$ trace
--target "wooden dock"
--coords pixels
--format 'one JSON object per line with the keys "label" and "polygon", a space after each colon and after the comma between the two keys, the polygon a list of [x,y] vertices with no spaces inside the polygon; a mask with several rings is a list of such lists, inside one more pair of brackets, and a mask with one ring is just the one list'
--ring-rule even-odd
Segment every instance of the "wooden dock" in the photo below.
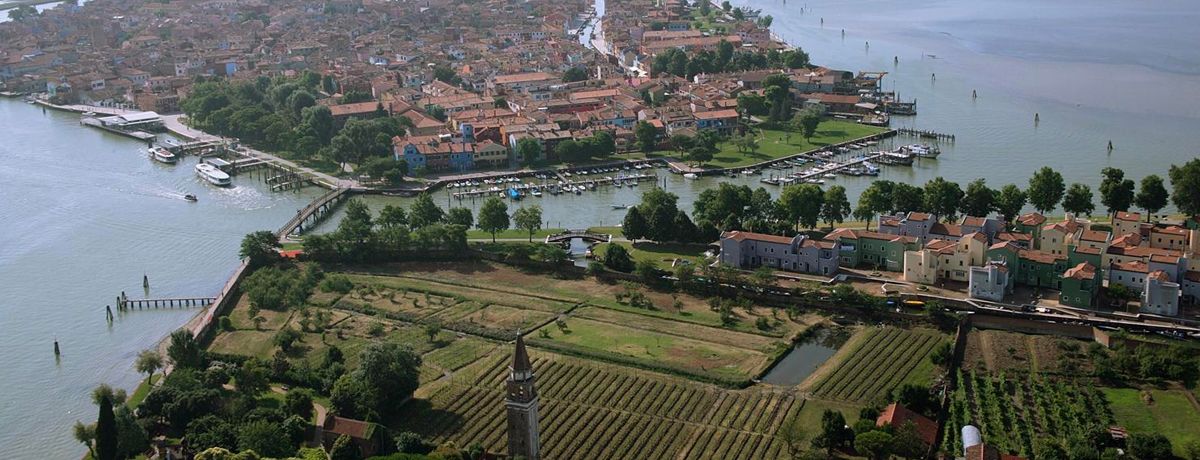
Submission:
{"label": "wooden dock", "polygon": [[292,234],[298,234],[304,231],[304,228],[314,226],[323,219],[340,203],[351,194],[351,188],[338,188],[325,193],[317,198],[304,208],[300,210],[275,233],[282,239]]}
{"label": "wooden dock", "polygon": [[896,129],[897,133],[920,138],[933,139],[941,141],[948,141],[953,142],[955,139],[955,135],[951,134],[937,132],[929,130],[919,130],[907,128]]}
{"label": "wooden dock", "polygon": [[163,308],[168,308],[202,306],[207,306],[211,304],[215,301],[215,297],[166,298],[127,299],[129,298],[118,297],[118,309],[121,310]]}

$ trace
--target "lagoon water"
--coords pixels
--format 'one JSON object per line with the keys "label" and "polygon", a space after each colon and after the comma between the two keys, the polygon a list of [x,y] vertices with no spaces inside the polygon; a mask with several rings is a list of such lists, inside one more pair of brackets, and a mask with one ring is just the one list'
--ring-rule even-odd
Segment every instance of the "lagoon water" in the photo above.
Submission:
{"label": "lagoon water", "polygon": [[[193,172],[194,156],[172,166],[154,163],[144,154],[145,144],[78,125],[78,115],[43,110],[20,101],[0,99],[0,364],[0,459],[77,459],[86,449],[71,438],[71,425],[77,420],[93,422],[97,414],[88,394],[95,385],[105,382],[132,391],[141,377],[133,370],[134,357],[196,314],[198,309],[148,310],[119,314],[111,325],[106,324],[104,310],[123,289],[132,298],[142,298],[142,274],[149,276],[151,297],[215,295],[235,268],[240,237],[249,231],[277,228],[318,192],[272,193],[246,177],[237,177],[233,188],[219,189],[200,181]],[[56,361],[52,344],[57,337],[62,349],[62,358]],[[194,204],[182,199],[189,192],[200,199]]]}
{"label": "lagoon water", "polygon": [[[889,71],[884,84],[905,99],[917,98],[920,116],[895,118],[893,124],[953,133],[958,137],[937,160],[922,160],[911,168],[885,167],[881,178],[920,184],[939,175],[962,183],[983,176],[994,188],[1012,182],[1023,186],[1033,170],[1046,164],[1061,171],[1068,181],[1097,185],[1101,167],[1120,166],[1135,180],[1196,157],[1200,106],[1200,29],[1195,28],[1200,8],[1186,1],[1079,0],[986,2],[981,0],[892,2],[880,0],[733,0],[773,15],[775,33],[810,52],[813,62],[840,69]],[[72,422],[96,417],[87,392],[102,381],[132,390],[139,378],[132,369],[133,357],[194,315],[195,310],[140,311],[119,316],[111,327],[105,324],[103,309],[122,290],[139,297],[142,273],[149,274],[152,296],[213,294],[234,268],[239,237],[252,230],[276,228],[319,191],[272,194],[239,177],[234,189],[214,189],[198,181],[191,172],[192,158],[177,166],[163,166],[146,160],[139,143],[79,126],[74,115],[47,112],[19,101],[0,100],[0,363],[0,459],[75,458],[85,450],[69,435]],[[549,227],[614,225],[624,213],[610,205],[635,203],[648,182],[640,187],[523,200],[543,205]],[[680,207],[689,210],[696,194],[717,179],[688,180],[669,174],[666,189],[681,196]],[[845,185],[853,201],[871,179],[840,177],[830,182]],[[388,203],[408,204],[404,198],[369,197],[373,209]],[[757,187],[760,176],[745,176],[726,180]],[[63,344],[63,358],[56,363],[51,348],[55,337]],[[198,204],[181,200],[184,193],[198,194]],[[446,206],[448,193],[437,192],[435,201]],[[1110,154],[1104,148],[1110,139],[1117,148]]]}

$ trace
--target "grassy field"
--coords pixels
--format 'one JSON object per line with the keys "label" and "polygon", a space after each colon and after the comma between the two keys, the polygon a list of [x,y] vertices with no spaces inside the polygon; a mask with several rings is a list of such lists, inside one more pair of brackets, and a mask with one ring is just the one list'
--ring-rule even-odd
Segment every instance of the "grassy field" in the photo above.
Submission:
{"label": "grassy field", "polygon": [[805,386],[811,388],[814,394],[824,399],[865,403],[884,403],[889,400],[892,390],[904,384],[909,383],[927,386],[932,381],[934,368],[928,357],[934,346],[948,339],[945,335],[929,329],[909,330],[891,327],[872,327],[857,332],[837,354],[824,364],[825,369],[819,369]]}
{"label": "grassy field", "polygon": [[[525,240],[529,239],[529,234],[527,230],[519,229],[506,229],[496,233],[495,239],[520,239]],[[477,229],[471,229],[467,231],[467,238],[471,240],[484,240],[491,241],[493,234]],[[565,229],[556,228],[551,229],[542,229],[534,233],[533,237],[533,241],[544,240],[546,236],[563,232]]]}
{"label": "grassy field", "polygon": [[[788,456],[785,444],[777,438],[779,427],[789,418],[798,417],[816,432],[824,408],[842,409],[851,421],[858,411],[855,406],[804,400],[787,391],[763,390],[723,390],[674,378],[532,350],[539,391],[543,457],[565,459],[623,458],[744,458],[780,459]],[[416,431],[438,442],[453,441],[462,446],[477,442],[493,451],[503,451],[505,439],[502,392],[508,359],[507,349],[457,372],[453,377],[422,388],[393,425],[395,429]]]}
{"label": "grassy field", "polygon": [[739,152],[732,142],[718,144],[719,152],[715,154],[713,160],[705,164],[706,167],[726,168],[747,166],[752,164],[784,157],[871,135],[884,131],[886,129],[840,120],[825,120],[820,125],[814,136],[806,141],[801,135],[780,130],[756,129],[759,141],[759,148],[754,153]]}
{"label": "grassy field", "polygon": [[[608,245],[613,244],[623,245],[635,261],[649,260],[663,270],[672,270],[672,263],[676,258],[689,261],[696,266],[702,265],[705,259],[704,253],[711,248],[705,245],[662,243],[640,242],[635,243],[627,242],[615,242],[613,243],[600,243],[593,248],[593,252],[598,258],[604,255]],[[620,235],[619,231],[615,234]]]}
{"label": "grassy field", "polygon": [[1183,393],[1176,390],[1147,390],[1153,401],[1149,404],[1143,401],[1141,390],[1126,388],[1104,388],[1102,390],[1117,424],[1124,426],[1131,433],[1160,433],[1170,439],[1176,455],[1184,456],[1183,447],[1189,442],[1200,442],[1200,414]]}
{"label": "grassy field", "polygon": [[980,330],[971,330],[968,336],[967,345],[962,365],[965,370],[985,371],[993,373],[1044,373],[1068,375],[1089,375],[1092,371],[1092,364],[1087,355],[1087,342],[1073,339],[1050,336],[1024,334],[1000,331]]}

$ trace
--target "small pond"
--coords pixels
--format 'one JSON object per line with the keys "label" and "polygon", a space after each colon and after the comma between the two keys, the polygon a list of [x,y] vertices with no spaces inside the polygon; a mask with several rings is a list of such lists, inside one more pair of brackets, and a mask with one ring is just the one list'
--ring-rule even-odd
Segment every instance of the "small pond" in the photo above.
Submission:
{"label": "small pond", "polygon": [[762,382],[769,384],[791,386],[798,385],[807,378],[842,346],[850,336],[850,330],[839,327],[823,327],[817,326],[818,330],[814,331],[794,344],[793,348],[762,378]]}

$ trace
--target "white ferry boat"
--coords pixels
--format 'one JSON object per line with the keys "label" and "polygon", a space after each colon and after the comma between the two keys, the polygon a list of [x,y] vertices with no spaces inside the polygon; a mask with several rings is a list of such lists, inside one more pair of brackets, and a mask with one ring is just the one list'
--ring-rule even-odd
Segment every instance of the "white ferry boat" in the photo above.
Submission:
{"label": "white ferry boat", "polygon": [[162,146],[153,146],[147,150],[153,160],[168,164],[175,164],[179,158],[174,153]]}
{"label": "white ferry boat", "polygon": [[231,185],[231,180],[229,175],[216,167],[206,163],[200,163],[195,166],[195,168],[197,175],[209,182],[215,185],[222,186],[227,186]]}

